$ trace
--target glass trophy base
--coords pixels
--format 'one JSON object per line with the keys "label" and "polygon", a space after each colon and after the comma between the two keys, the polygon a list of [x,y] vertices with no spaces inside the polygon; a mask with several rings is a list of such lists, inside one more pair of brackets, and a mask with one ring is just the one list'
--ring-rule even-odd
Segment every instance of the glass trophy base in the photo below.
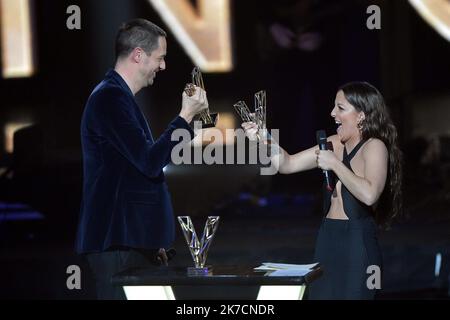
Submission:
{"label": "glass trophy base", "polygon": [[187,275],[190,276],[206,276],[212,274],[212,268],[211,266],[207,266],[202,268],[190,267],[187,268]]}
{"label": "glass trophy base", "polygon": [[210,113],[210,115],[212,122],[207,122],[201,121],[203,130],[204,129],[207,128],[211,128],[216,126],[218,118],[218,113]]}

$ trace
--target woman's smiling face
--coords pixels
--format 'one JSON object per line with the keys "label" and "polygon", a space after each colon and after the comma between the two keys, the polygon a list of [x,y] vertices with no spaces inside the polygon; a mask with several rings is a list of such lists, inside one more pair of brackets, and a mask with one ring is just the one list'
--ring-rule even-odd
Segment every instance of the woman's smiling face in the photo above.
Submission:
{"label": "woman's smiling face", "polygon": [[364,113],[361,111],[357,111],[354,106],[349,103],[346,98],[342,90],[340,90],[336,95],[335,104],[330,116],[334,118],[336,124],[338,125],[337,129],[337,133],[342,143],[346,142],[352,138],[358,138],[360,134],[358,127],[358,123],[364,119]]}

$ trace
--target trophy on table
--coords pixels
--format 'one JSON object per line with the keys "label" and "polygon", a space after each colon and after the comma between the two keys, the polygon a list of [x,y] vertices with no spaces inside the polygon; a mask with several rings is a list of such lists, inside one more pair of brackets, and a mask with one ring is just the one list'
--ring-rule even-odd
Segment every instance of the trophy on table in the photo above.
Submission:
{"label": "trophy on table", "polygon": [[266,125],[266,90],[262,90],[254,94],[255,104],[254,111],[253,115],[250,110],[244,101],[239,101],[233,105],[236,111],[241,118],[243,122],[251,122],[249,121],[255,122],[258,127],[257,137],[258,141],[262,141],[264,137],[266,137],[267,130]]}
{"label": "trophy on table", "polygon": [[188,216],[179,216],[178,219],[184,236],[193,259],[195,267],[188,267],[188,275],[192,275],[196,276],[201,275],[207,275],[211,272],[212,268],[206,265],[206,259],[210,245],[217,230],[220,217],[218,216],[208,216],[201,239],[198,238],[194,226],[190,217]]}
{"label": "trophy on table", "polygon": [[[201,71],[198,67],[194,67],[191,74],[192,79],[192,83],[188,83],[185,88],[185,91],[188,96],[193,96],[195,93],[195,86],[199,87],[205,90],[204,84]],[[204,110],[199,114],[202,124],[202,128],[208,128],[215,127],[218,117],[218,113],[210,113],[209,108]]]}

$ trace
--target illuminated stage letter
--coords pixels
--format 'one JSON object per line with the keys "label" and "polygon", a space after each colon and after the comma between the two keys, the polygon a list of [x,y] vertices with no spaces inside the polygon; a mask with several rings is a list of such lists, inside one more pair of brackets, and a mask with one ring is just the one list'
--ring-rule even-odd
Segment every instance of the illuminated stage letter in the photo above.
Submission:
{"label": "illuminated stage letter", "polygon": [[448,41],[450,41],[450,1],[446,0],[409,0],[409,2],[428,24],[434,28],[438,33]]}
{"label": "illuminated stage letter", "polygon": [[1,43],[2,53],[2,76],[5,78],[30,77],[34,72],[33,49],[30,13],[30,0],[0,0]]}
{"label": "illuminated stage letter", "polygon": [[197,0],[197,8],[193,7],[189,0],[149,0],[153,6],[173,33],[195,65],[197,65],[204,72],[227,72],[233,69],[232,61],[230,27],[230,0]]}

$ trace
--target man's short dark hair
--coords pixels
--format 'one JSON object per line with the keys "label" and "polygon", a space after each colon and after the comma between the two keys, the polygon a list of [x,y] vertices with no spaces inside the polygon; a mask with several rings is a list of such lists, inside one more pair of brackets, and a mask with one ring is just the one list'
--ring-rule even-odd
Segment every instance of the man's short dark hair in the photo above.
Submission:
{"label": "man's short dark hair", "polygon": [[120,28],[116,37],[116,59],[128,56],[135,48],[140,47],[148,54],[158,48],[159,44],[159,38],[167,36],[165,31],[150,21],[143,19],[136,19],[125,23]]}

